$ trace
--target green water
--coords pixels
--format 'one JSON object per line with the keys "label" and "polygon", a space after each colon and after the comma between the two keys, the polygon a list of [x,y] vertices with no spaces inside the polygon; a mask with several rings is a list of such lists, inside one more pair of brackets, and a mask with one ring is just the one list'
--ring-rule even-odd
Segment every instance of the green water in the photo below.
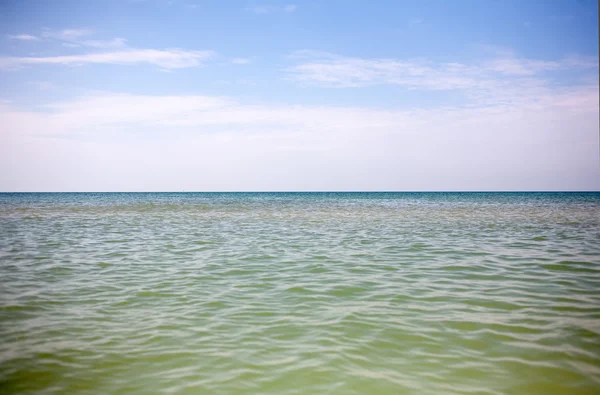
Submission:
{"label": "green water", "polygon": [[0,194],[0,394],[67,394],[600,394],[600,193],[535,194],[407,193],[343,194],[148,194]]}

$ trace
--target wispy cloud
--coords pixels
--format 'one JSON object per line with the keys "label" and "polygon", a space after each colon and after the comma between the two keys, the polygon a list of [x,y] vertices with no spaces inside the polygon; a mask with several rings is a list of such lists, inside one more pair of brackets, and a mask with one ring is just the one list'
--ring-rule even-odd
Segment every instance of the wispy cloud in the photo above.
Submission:
{"label": "wispy cloud", "polygon": [[298,6],[294,4],[289,4],[281,6],[279,5],[273,5],[263,4],[261,5],[254,5],[246,8],[245,10],[252,12],[256,14],[264,14],[280,12],[288,13],[292,13],[297,10]]}
{"label": "wispy cloud", "polygon": [[27,34],[18,34],[14,35],[9,35],[8,37],[11,39],[27,41],[33,41],[38,40],[40,39],[36,36]]}
{"label": "wispy cloud", "polygon": [[328,53],[308,51],[300,51],[293,54],[293,59],[298,60],[298,64],[288,69],[290,76],[298,81],[302,82],[335,87],[357,87],[382,84],[404,85],[410,88],[444,89],[452,89],[471,85],[474,81],[466,75],[473,74],[471,67],[456,63],[451,63],[443,65],[435,65],[425,61],[385,59],[368,59],[344,57]]}
{"label": "wispy cloud", "polygon": [[93,34],[93,30],[81,28],[77,29],[65,29],[59,30],[49,29],[45,28],[47,29],[43,29],[41,36],[45,38],[60,40],[65,41],[76,41],[86,36]]}
{"label": "wispy cloud", "polygon": [[234,64],[246,64],[250,63],[250,59],[246,58],[234,58],[230,61]]}
{"label": "wispy cloud", "polygon": [[471,97],[480,100],[484,97],[491,100],[516,100],[522,96],[518,93],[526,90],[540,94],[548,90],[548,81],[541,76],[546,72],[569,69],[592,70],[598,67],[598,59],[586,57],[568,57],[553,61],[522,59],[515,57],[504,57],[474,64],[454,63],[437,63],[423,60],[403,59],[370,59],[345,57],[327,53],[308,51],[301,51],[293,54],[292,58],[297,64],[287,70],[291,78],[302,83],[331,87],[361,87],[379,85],[397,85],[409,89],[432,90],[461,90]]}
{"label": "wispy cloud", "polygon": [[534,75],[540,72],[545,71],[558,70],[566,67],[566,60],[554,61],[546,61],[511,58],[507,58],[505,59],[498,59],[488,62],[483,65],[484,69],[488,71],[492,71],[507,75],[522,76],[527,76]]}
{"label": "wispy cloud", "polygon": [[63,46],[68,47],[76,47],[83,46],[95,48],[119,48],[126,47],[126,40],[119,37],[107,40],[90,39],[89,37],[95,33],[89,29],[66,29],[60,30],[44,29],[41,35],[44,39],[61,41]]}
{"label": "wispy cloud", "polygon": [[35,57],[0,57],[0,68],[9,69],[14,69],[27,65],[46,64],[69,65],[94,64],[133,65],[144,64],[150,64],[166,69],[173,69],[193,67],[198,66],[215,55],[214,51],[192,51],[180,49],[168,49],[164,50],[148,49],[126,49],[128,50],[61,56]]}
{"label": "wispy cloud", "polygon": [[120,48],[126,46],[126,40],[123,38],[115,38],[111,40],[85,40],[78,42],[82,45],[91,47],[96,48]]}
{"label": "wispy cloud", "polygon": [[[58,30],[43,28],[39,39],[59,41],[61,46],[69,48],[80,48],[84,53],[71,55],[16,57],[0,57],[0,69],[16,69],[28,65],[50,64],[67,65],[100,64],[132,65],[141,64],[149,64],[157,66],[164,70],[192,67],[198,66],[216,54],[212,51],[205,50],[201,51],[189,50],[176,48],[170,49],[143,49],[128,47],[126,39],[118,37],[106,40],[93,38],[94,32],[90,29],[83,28]],[[241,57],[233,62],[244,62]],[[102,53],[97,50],[104,50]]]}
{"label": "wispy cloud", "polygon": [[91,124],[136,123],[169,126],[233,125],[258,125],[258,130],[263,130],[268,124],[270,129],[282,131],[281,125],[306,130],[337,129],[341,134],[345,130],[375,130],[379,129],[394,130],[402,125],[431,122],[435,119],[446,122],[468,123],[472,121],[518,113],[539,112],[546,114],[576,115],[582,112],[598,114],[598,86],[592,84],[548,92],[543,95],[534,95],[519,103],[499,103],[493,108],[484,105],[469,107],[448,107],[428,109],[383,109],[359,107],[270,104],[259,105],[245,104],[234,98],[219,96],[182,95],[164,96],[120,94],[107,92],[97,92],[71,100],[47,104],[42,107],[53,112],[53,119],[68,120],[72,127]]}
{"label": "wispy cloud", "polygon": [[24,34],[9,35],[8,37],[12,39],[26,41],[37,41],[41,40],[52,41],[57,41],[61,42],[61,45],[67,47],[77,47],[84,46],[96,48],[121,48],[126,46],[126,39],[117,37],[109,40],[86,39],[84,38],[93,35],[93,31],[89,29],[70,29],[56,30],[44,28],[39,36]]}
{"label": "wispy cloud", "polygon": [[51,89],[55,87],[55,85],[53,82],[47,81],[29,81],[28,84],[36,87],[42,90],[46,90]]}
{"label": "wispy cloud", "polygon": [[8,103],[0,107],[0,124],[7,126],[0,130],[0,167],[18,169],[20,176],[2,186],[7,189],[31,189],[47,184],[48,176],[56,182],[75,161],[81,173],[80,179],[70,171],[66,179],[71,189],[82,189],[83,184],[92,189],[113,190],[117,179],[122,188],[134,189],[169,188],[181,188],[181,183],[200,182],[185,188],[212,190],[237,189],[353,189],[428,189],[476,187],[486,189],[594,188],[599,186],[597,158],[598,85],[551,92],[520,103],[499,104],[494,106],[439,108],[414,110],[335,106],[312,106],[275,103],[249,104],[233,98],[209,96],[155,96],[97,93],[32,109],[20,109]]}

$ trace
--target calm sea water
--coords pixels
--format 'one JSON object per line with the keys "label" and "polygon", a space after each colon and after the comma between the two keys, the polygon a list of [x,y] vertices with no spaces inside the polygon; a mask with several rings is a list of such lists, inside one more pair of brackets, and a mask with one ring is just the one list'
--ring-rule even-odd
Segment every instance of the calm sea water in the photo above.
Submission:
{"label": "calm sea water", "polygon": [[99,194],[0,194],[0,393],[10,394],[418,394],[600,394],[600,193],[175,193]]}

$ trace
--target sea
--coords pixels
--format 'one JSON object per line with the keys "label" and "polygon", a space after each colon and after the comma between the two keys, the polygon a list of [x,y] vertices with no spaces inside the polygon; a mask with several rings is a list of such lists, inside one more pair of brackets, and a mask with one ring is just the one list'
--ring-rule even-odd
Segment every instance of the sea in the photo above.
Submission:
{"label": "sea", "polygon": [[407,193],[401,192],[346,193],[0,193],[0,394],[453,394],[600,394],[600,193]]}

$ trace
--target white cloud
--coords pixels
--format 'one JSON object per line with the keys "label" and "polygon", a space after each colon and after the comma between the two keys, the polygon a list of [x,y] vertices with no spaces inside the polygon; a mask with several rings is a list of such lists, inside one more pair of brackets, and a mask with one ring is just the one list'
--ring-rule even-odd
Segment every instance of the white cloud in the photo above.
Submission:
{"label": "white cloud", "polygon": [[547,111],[551,113],[564,114],[598,113],[598,85],[589,85],[547,92],[543,95],[527,96],[515,103],[504,103],[492,107],[488,106],[465,108],[450,107],[446,108],[411,110],[389,110],[357,107],[273,105],[251,105],[242,103],[232,98],[211,96],[147,96],[105,93],[100,92],[71,101],[48,104],[45,109],[54,111],[53,119],[69,120],[74,125],[128,123],[145,123],[154,125],[185,126],[220,125],[259,125],[262,131],[265,125],[284,125],[311,129],[311,125],[343,131],[355,129],[374,130],[378,128],[393,128],[403,124],[411,124],[415,122],[430,122],[432,113],[443,123],[450,122],[480,120],[492,114],[520,113],[530,111]]}
{"label": "white cloud", "polygon": [[534,75],[543,71],[558,70],[566,66],[565,61],[545,61],[511,58],[499,59],[489,62],[484,65],[485,69],[489,71],[493,71],[508,75],[524,76],[529,75]]}
{"label": "white cloud", "polygon": [[246,58],[234,58],[230,61],[234,64],[246,64],[250,63],[250,59]]}
{"label": "white cloud", "polygon": [[597,57],[587,56],[571,55],[564,58],[562,63],[565,68],[586,68],[591,69],[595,68],[597,69],[599,65]]}
{"label": "white cloud", "polygon": [[288,4],[283,6],[273,5],[261,4],[263,5],[254,5],[246,8],[245,10],[252,12],[256,14],[264,14],[280,12],[288,13],[292,13],[296,11],[298,7],[294,4]]}
{"label": "white cloud", "polygon": [[225,86],[257,86],[258,84],[254,81],[246,79],[235,79],[231,80],[215,80],[215,83]]}
{"label": "white cloud", "polygon": [[123,38],[115,38],[111,40],[85,40],[80,42],[80,44],[86,46],[96,48],[121,48],[126,46],[126,40]]}
{"label": "white cloud", "polygon": [[412,89],[442,90],[468,88],[481,83],[477,75],[481,71],[469,66],[456,63],[450,63],[438,65],[423,61],[384,59],[367,59],[343,57],[326,53],[318,53],[310,51],[302,51],[294,54],[294,58],[299,59],[299,64],[288,69],[291,77],[300,82],[336,87],[357,87],[384,84],[402,85]]}
{"label": "white cloud", "polygon": [[232,98],[208,96],[150,96],[119,94],[103,92],[45,106],[40,110],[15,108],[8,103],[0,107],[0,165],[5,171],[0,174],[0,189],[7,190],[182,190],[268,190],[479,189],[592,189],[600,187],[600,171],[597,154],[598,106],[598,88],[597,84],[544,92],[515,101],[488,106],[461,108],[456,107],[412,110],[333,106],[302,106],[282,104],[248,104]]}
{"label": "white cloud", "polygon": [[51,89],[55,87],[55,85],[53,82],[47,81],[29,81],[28,84],[36,87],[42,90],[46,90]]}
{"label": "white cloud", "polygon": [[42,37],[47,38],[60,40],[65,41],[76,41],[85,36],[93,35],[93,31],[89,29],[67,29],[59,30],[47,29],[43,29],[42,33]]}
{"label": "white cloud", "polygon": [[523,59],[508,56],[473,65],[458,63],[437,63],[421,60],[405,59],[368,59],[344,57],[328,53],[309,51],[298,51],[291,56],[296,65],[287,69],[289,77],[301,83],[332,87],[361,87],[379,85],[398,85],[408,89],[431,90],[460,90],[473,99],[497,102],[508,100],[513,101],[521,101],[524,95],[530,97],[546,94],[550,88],[550,80],[539,75],[544,72],[576,68],[591,71],[599,66],[597,58],[581,57],[568,57],[555,61],[546,61]]}
{"label": "white cloud", "polygon": [[8,37],[12,39],[27,41],[33,41],[38,40],[38,37],[32,35],[26,34],[19,34],[15,35],[9,35]]}
{"label": "white cloud", "polygon": [[[202,51],[186,50],[177,48],[160,50],[154,49],[140,49],[128,47],[125,39],[119,37],[108,40],[89,39],[93,31],[86,29],[73,29],[55,30],[44,28],[41,35],[46,40],[58,40],[63,47],[72,48],[107,50],[103,52],[90,52],[72,55],[16,57],[0,57],[0,69],[16,69],[26,65],[45,64],[80,65],[92,63],[101,64],[117,64],[121,65],[152,64],[158,66],[163,70],[192,67],[198,66],[216,54],[212,51],[206,50]],[[234,58],[233,63],[243,63],[248,61],[242,58]]]}
{"label": "white cloud", "polygon": [[273,11],[276,9],[272,6],[262,5],[257,5],[246,8],[246,9],[257,14],[265,14]]}
{"label": "white cloud", "polygon": [[198,66],[208,59],[214,56],[214,52],[210,51],[192,51],[180,49],[169,49],[165,50],[147,49],[128,49],[119,51],[91,53],[76,55],[37,57],[4,57],[0,58],[0,68],[9,69],[13,69],[27,65],[46,64],[74,65],[85,64],[104,64],[127,65],[150,64],[158,66],[165,69],[171,69],[193,67]]}
{"label": "white cloud", "polygon": [[75,47],[84,46],[96,48],[121,48],[126,46],[126,39],[117,37],[109,40],[101,40],[83,39],[94,34],[93,30],[87,29],[66,29],[60,30],[44,29],[42,33],[43,38],[48,39],[62,41],[62,45],[66,47]]}

